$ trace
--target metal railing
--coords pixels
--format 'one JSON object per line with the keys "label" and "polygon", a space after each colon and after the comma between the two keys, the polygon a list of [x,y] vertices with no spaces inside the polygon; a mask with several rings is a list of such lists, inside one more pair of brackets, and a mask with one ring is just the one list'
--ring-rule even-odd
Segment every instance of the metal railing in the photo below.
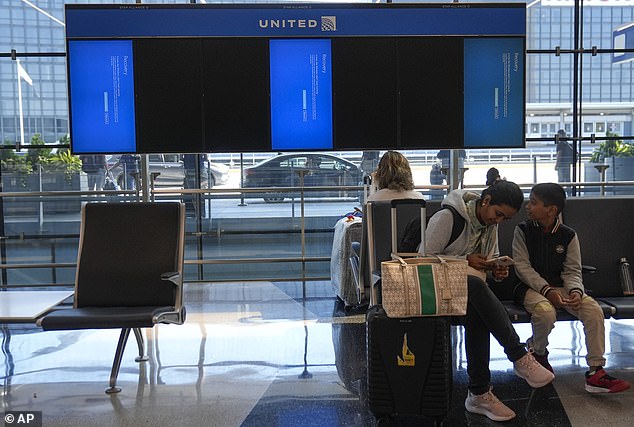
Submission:
{"label": "metal railing", "polygon": [[[292,213],[298,215],[289,227],[276,225],[269,229],[252,229],[240,228],[241,219],[209,217],[204,222],[207,228],[202,228],[203,222],[199,217],[191,221],[186,234],[190,249],[195,248],[193,255],[185,259],[186,266],[197,268],[196,272],[190,272],[186,281],[191,283],[217,281],[291,280],[318,281],[331,279],[324,273],[309,273],[307,266],[311,264],[330,262],[329,255],[308,255],[306,236],[317,236],[322,244],[333,228],[317,224],[321,216],[311,216],[308,222],[305,209],[308,202],[305,196],[313,191],[335,190],[340,191],[363,191],[361,186],[325,187],[303,187],[206,189],[202,190],[156,189],[152,195],[154,199],[172,199],[194,194],[201,194],[203,202],[233,198],[237,201],[242,196],[273,190],[280,192],[299,192],[301,197],[289,203],[299,207]],[[4,228],[0,239],[0,272],[2,277],[0,288],[19,287],[72,286],[72,280],[60,279],[58,272],[66,271],[65,278],[75,277],[67,271],[76,267],[76,262],[62,262],[58,252],[63,246],[67,253],[70,247],[74,248],[79,237],[79,211],[75,218],[77,233],[42,233],[31,233],[19,232],[5,235]],[[253,244],[251,236],[255,234],[277,236],[283,241],[288,241],[299,235],[299,243],[295,250],[295,255],[281,256],[209,256],[204,246],[212,239],[216,239],[218,250],[223,251],[222,238],[238,237],[232,244]],[[25,198],[46,202],[49,198],[69,197],[78,198],[81,202],[104,201],[106,196],[116,196],[122,201],[139,200],[137,191],[47,191],[43,192],[24,192],[0,193],[0,200],[10,197],[18,199]],[[237,274],[232,278],[228,275],[217,278],[204,271],[205,267],[224,266],[241,273],[246,265],[281,264],[285,263],[299,266],[297,275],[270,274],[271,269],[261,269],[261,274],[247,277]],[[634,181],[612,181],[603,182],[563,183],[564,187],[578,193],[590,193],[594,196],[608,197],[608,193],[627,187],[634,189]],[[35,283],[24,280],[9,279],[8,272],[23,272],[19,276],[25,277],[24,270],[50,270],[49,281],[42,280]],[[40,251],[37,257],[28,252],[24,262],[17,262],[7,255],[7,247],[27,242],[26,250],[32,247]],[[417,186],[417,190],[429,195],[431,190],[439,190],[446,194],[447,185],[431,186]],[[268,247],[256,247],[251,252],[271,253]],[[520,187],[527,193],[534,183],[519,183]],[[482,190],[482,186],[465,186],[475,191]],[[325,217],[336,219],[336,215],[325,215]],[[225,226],[221,225],[220,220],[225,220]],[[3,226],[7,219],[3,214]],[[46,256],[50,262],[42,261]]]}

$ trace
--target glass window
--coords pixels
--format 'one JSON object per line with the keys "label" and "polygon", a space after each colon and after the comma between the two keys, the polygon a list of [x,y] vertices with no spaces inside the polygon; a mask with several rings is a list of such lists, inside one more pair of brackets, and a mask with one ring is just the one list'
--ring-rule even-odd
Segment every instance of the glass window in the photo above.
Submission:
{"label": "glass window", "polygon": [[529,131],[533,134],[538,134],[539,132],[539,124],[537,123],[531,123],[530,128],[531,130]]}
{"label": "glass window", "polygon": [[621,132],[621,123],[617,122],[608,122],[607,127],[608,131],[614,133],[620,134]]}
{"label": "glass window", "polygon": [[3,117],[2,120],[2,124],[3,128],[7,129],[16,127],[16,119],[11,117]]}
{"label": "glass window", "polygon": [[56,130],[58,134],[68,133],[68,121],[64,119],[56,119]]}

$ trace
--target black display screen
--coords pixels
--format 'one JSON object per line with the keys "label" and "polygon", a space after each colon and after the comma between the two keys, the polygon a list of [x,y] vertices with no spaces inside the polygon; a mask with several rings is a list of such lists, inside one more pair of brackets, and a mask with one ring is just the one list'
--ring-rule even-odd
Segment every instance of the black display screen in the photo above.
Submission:
{"label": "black display screen", "polygon": [[[176,152],[203,152],[203,132],[201,122],[204,115],[203,104],[203,95],[201,84],[204,79],[201,64],[201,39],[141,39],[133,42],[135,67],[136,120],[138,152],[151,153]],[[180,146],[187,150],[178,151]]]}
{"label": "black display screen", "polygon": [[202,43],[202,75],[201,90],[204,95],[202,102],[205,114],[202,122],[204,129],[204,152],[214,152],[268,151],[270,147],[268,48],[266,39],[204,39]]}
{"label": "black display screen", "polygon": [[340,150],[375,149],[379,149],[397,146],[397,79],[396,38],[344,38],[333,40],[333,85],[335,146]]}

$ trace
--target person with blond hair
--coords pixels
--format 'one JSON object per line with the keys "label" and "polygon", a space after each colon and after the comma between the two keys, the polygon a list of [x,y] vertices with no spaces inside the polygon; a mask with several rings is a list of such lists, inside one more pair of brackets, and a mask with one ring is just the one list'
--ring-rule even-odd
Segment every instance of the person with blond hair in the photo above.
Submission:
{"label": "person with blond hair", "polygon": [[409,162],[404,155],[396,151],[387,151],[380,160],[377,169],[372,175],[372,183],[378,190],[369,197],[367,201],[382,201],[407,198],[414,199],[422,199],[424,195],[414,190],[414,183]]}

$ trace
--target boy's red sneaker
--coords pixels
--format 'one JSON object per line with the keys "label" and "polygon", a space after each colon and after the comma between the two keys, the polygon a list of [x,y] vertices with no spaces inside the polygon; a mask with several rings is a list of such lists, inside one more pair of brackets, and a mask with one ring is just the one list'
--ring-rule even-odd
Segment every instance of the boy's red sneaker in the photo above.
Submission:
{"label": "boy's red sneaker", "polygon": [[624,391],[630,388],[630,383],[626,381],[614,378],[607,374],[603,368],[599,368],[593,375],[589,375],[589,372],[586,373],[586,382],[585,389],[590,393],[615,393]]}

